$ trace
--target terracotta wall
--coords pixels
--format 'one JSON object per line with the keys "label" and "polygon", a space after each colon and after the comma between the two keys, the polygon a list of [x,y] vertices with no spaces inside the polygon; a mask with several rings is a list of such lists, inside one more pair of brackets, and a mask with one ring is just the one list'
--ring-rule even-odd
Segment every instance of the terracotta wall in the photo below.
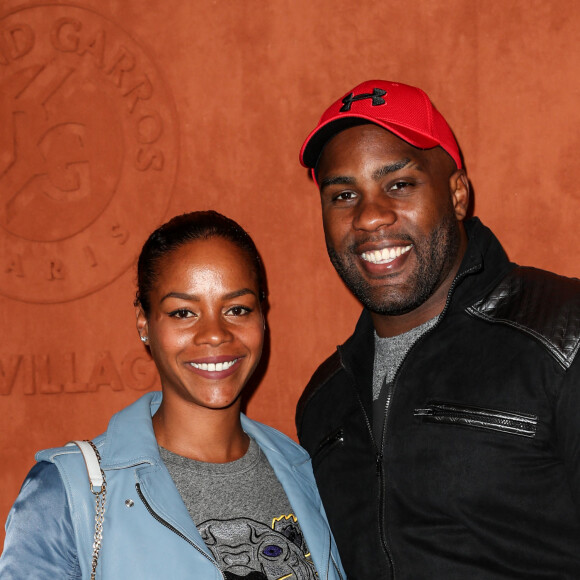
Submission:
{"label": "terracotta wall", "polygon": [[475,191],[475,212],[497,232],[514,260],[572,275],[578,274],[578,174],[580,170],[580,81],[577,45],[580,5],[563,0],[422,0],[418,1],[284,0],[79,0],[75,5],[1,0],[0,5],[0,468],[0,518],[3,522],[37,449],[99,434],[110,415],[156,384],[156,376],[133,327],[134,261],[145,236],[167,217],[188,210],[214,208],[240,221],[253,235],[265,258],[270,288],[270,355],[262,381],[249,404],[247,413],[294,436],[294,406],[314,367],[350,332],[360,309],[335,276],[325,253],[316,190],[297,161],[298,148],[326,105],[365,78],[381,77],[419,85],[427,91],[456,131]]}

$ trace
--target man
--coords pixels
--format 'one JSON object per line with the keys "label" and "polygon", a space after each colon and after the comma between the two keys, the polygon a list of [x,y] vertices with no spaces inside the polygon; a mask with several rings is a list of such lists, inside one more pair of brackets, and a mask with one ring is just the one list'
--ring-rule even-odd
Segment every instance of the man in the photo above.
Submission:
{"label": "man", "polygon": [[339,275],[365,307],[353,335],[316,371],[300,400],[297,413],[298,438],[311,455],[318,484],[349,580],[408,579],[580,579],[580,325],[580,281],[510,263],[496,237],[476,218],[468,219],[469,185],[457,144],[447,123],[422,90],[395,82],[367,81],[346,94],[325,112],[301,150],[301,163],[310,168],[320,191],[324,229],[329,256]]}

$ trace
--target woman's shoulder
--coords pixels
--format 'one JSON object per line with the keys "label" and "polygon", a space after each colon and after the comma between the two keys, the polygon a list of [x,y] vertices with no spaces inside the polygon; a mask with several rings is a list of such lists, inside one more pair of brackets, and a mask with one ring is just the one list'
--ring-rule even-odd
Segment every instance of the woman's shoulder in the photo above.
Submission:
{"label": "woman's shoulder", "polygon": [[[53,465],[53,471],[46,467],[49,471],[60,472],[61,476],[65,472],[70,476],[79,470],[85,477],[86,473],[85,461],[81,451],[74,441],[70,441],[65,446],[50,448],[38,451],[35,456],[38,465]],[[101,448],[104,443],[105,439],[104,435],[100,435],[91,441],[97,448]]]}
{"label": "woman's shoulder", "polygon": [[35,495],[40,492],[38,500],[44,502],[48,505],[52,505],[59,507],[66,505],[65,488],[57,468],[54,464],[46,461],[38,461],[30,470],[21,488],[21,494]]}
{"label": "woman's shoulder", "polygon": [[56,466],[49,462],[41,461],[34,465],[26,477],[19,494],[9,514],[6,524],[6,537],[4,550],[0,559],[0,577],[5,578],[38,578],[61,577],[66,573],[68,578],[81,578],[75,547],[73,526],[64,483]]}
{"label": "woman's shoulder", "polygon": [[285,456],[287,460],[301,463],[310,460],[308,452],[288,436],[275,428],[260,422],[250,419],[242,414],[242,424],[244,431],[254,438],[262,448],[265,446],[280,453]]}

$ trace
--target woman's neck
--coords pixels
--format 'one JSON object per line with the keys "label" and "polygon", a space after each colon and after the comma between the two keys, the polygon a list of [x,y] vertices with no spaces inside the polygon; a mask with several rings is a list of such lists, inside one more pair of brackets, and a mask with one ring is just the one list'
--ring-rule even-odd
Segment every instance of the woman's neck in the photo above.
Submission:
{"label": "woman's neck", "polygon": [[172,452],[189,458],[210,463],[223,463],[233,461],[243,456],[247,451],[249,444],[249,438],[242,428],[240,417],[240,401],[225,409],[210,409],[186,404],[182,401],[177,405],[164,399],[153,417],[153,427],[158,444]]}

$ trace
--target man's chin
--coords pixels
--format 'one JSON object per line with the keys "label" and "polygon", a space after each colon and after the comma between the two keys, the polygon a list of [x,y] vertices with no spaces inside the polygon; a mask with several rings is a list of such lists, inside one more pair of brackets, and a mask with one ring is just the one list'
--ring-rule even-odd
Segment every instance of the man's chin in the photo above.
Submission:
{"label": "man's chin", "polygon": [[367,288],[363,291],[361,288],[351,289],[357,298],[366,309],[375,314],[387,316],[398,316],[406,314],[416,309],[424,303],[428,298],[428,293],[425,297],[414,292],[410,292],[408,288],[393,288],[393,285],[386,288],[383,286],[379,288]]}
{"label": "man's chin", "polygon": [[370,305],[368,306],[364,304],[362,305],[371,312],[378,315],[395,317],[404,315],[415,310],[418,306],[414,305],[410,306],[380,305]]}

